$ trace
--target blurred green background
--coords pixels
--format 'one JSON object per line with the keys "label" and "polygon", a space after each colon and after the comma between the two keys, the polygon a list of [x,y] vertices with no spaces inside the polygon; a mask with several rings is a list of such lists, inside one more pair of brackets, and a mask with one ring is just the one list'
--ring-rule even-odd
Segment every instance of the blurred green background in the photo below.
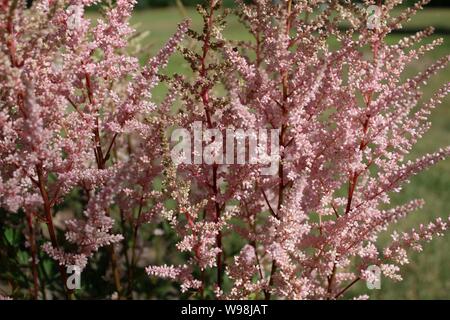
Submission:
{"label": "blurred green background", "polygon": [[[359,294],[368,293],[372,298],[383,299],[450,299],[450,233],[444,237],[437,238],[424,246],[424,251],[419,254],[411,254],[411,264],[403,269],[404,278],[403,282],[395,283],[387,279],[383,279],[381,289],[368,291],[363,282],[355,286],[352,293]],[[439,216],[448,218],[450,211],[450,159],[413,178],[408,186],[399,194],[394,196],[394,204],[402,203],[414,198],[423,198],[427,202],[423,210],[414,213],[395,227],[401,230],[407,229],[429,221]],[[151,32],[144,42],[151,44],[150,53],[156,52],[173,33],[178,22],[187,17],[191,18],[195,29],[201,29],[201,19],[193,7],[185,7],[183,11],[175,6],[158,8],[148,8],[134,12],[132,22],[139,31]],[[444,45],[413,64],[404,76],[411,76],[424,68],[438,58],[450,53],[450,8],[432,6],[419,13],[412,21],[407,24],[401,34],[391,34],[387,41],[394,42],[411,33],[431,25],[437,28],[437,34],[431,38],[444,37]],[[432,128],[414,150],[412,157],[417,157],[449,144],[450,140],[450,100],[448,97],[433,113],[431,119],[433,123]],[[234,40],[250,39],[237,20],[231,16],[225,34],[226,38]],[[429,97],[434,91],[444,83],[450,81],[450,69],[446,68],[431,80],[425,90],[425,97]],[[184,73],[189,69],[180,56],[175,55],[170,62],[166,72]],[[159,0],[146,0],[153,5],[165,5],[169,1]],[[157,100],[161,99],[163,89],[161,88],[154,93]],[[432,4],[450,5],[450,1],[432,1]],[[387,242],[390,238],[386,235],[380,238],[380,243]],[[142,2],[140,7],[145,7]]]}

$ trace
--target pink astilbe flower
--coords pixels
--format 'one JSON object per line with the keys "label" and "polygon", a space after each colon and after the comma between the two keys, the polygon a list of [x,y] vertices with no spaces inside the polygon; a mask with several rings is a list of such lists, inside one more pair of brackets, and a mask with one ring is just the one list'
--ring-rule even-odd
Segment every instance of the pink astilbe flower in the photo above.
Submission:
{"label": "pink astilbe flower", "polygon": [[[1,206],[11,212],[23,211],[44,221],[48,227],[51,243],[47,243],[41,248],[62,266],[77,265],[84,268],[89,258],[102,247],[118,243],[124,236],[114,233],[114,220],[110,215],[109,209],[116,195],[131,183],[139,182],[137,177],[126,174],[125,160],[136,160],[128,156],[120,158],[112,153],[120,153],[120,148],[116,148],[116,141],[127,140],[132,133],[141,136],[134,143],[142,143],[142,148],[157,143],[154,139],[160,136],[161,126],[143,121],[158,107],[150,101],[150,91],[158,82],[158,71],[163,68],[187,29],[188,22],[183,22],[164,48],[142,68],[137,58],[126,53],[129,39],[136,31],[127,23],[136,0],[120,0],[105,9],[104,17],[93,26],[84,14],[85,8],[99,1],[66,1],[62,2],[34,1],[31,9],[25,9],[25,2],[16,0],[3,2],[1,14],[2,27],[0,53],[1,66],[0,153]],[[76,252],[64,250],[58,240],[53,220],[57,206],[72,192],[82,192],[88,200],[83,217],[66,221],[66,240],[74,246]],[[151,167],[159,150],[154,148],[154,154],[141,152],[136,157],[148,157],[147,161],[137,159],[140,166],[133,172],[156,176],[161,171]],[[144,182],[144,192],[148,192],[149,182]],[[64,268],[60,268],[62,279],[66,277]],[[114,249],[111,256],[116,259]],[[118,271],[113,269],[115,277]]]}
{"label": "pink astilbe flower", "polygon": [[[188,221],[177,221],[173,227],[189,231],[177,248],[192,253],[191,267],[200,266],[200,273],[207,267],[215,267],[217,274],[215,289],[218,297],[244,299],[252,296],[303,299],[339,299],[359,280],[374,281],[370,266],[379,267],[383,276],[400,281],[400,266],[407,262],[406,248],[421,248],[419,244],[443,233],[447,226],[442,220],[397,238],[384,249],[379,247],[378,236],[389,226],[421,207],[424,201],[418,200],[390,209],[383,208],[390,202],[391,193],[398,192],[411,177],[425,170],[450,154],[448,147],[414,160],[406,160],[413,147],[429,128],[428,117],[431,111],[449,92],[449,84],[444,85],[429,101],[422,99],[421,89],[432,76],[447,65],[449,57],[442,58],[414,77],[404,80],[402,76],[408,65],[442,43],[442,38],[416,48],[416,44],[434,33],[430,28],[392,44],[385,43],[386,35],[398,28],[428,1],[420,1],[414,8],[406,10],[397,17],[390,17],[390,12],[399,1],[387,1],[381,6],[381,22],[374,28],[367,28],[368,13],[357,6],[337,1],[285,1],[275,4],[271,1],[260,0],[248,5],[239,0],[238,16],[253,37],[253,41],[235,43],[225,40],[219,29],[210,30],[210,24],[221,19],[217,3],[212,2],[210,8],[199,8],[204,20],[204,34],[189,31],[193,38],[201,42],[201,53],[181,49],[196,76],[191,82],[178,76],[173,79],[183,90],[182,99],[188,114],[180,125],[187,127],[200,120],[205,128],[223,130],[229,127],[247,129],[271,128],[279,130],[280,162],[275,175],[263,176],[255,165],[238,167],[231,164],[215,164],[179,165],[171,181],[187,180],[183,186],[192,190],[191,195],[184,191],[179,211]],[[202,244],[209,243],[210,231],[203,233],[199,231],[206,224],[201,220],[215,221],[217,238],[215,249],[220,251],[214,265],[201,264],[198,250]],[[236,234],[247,243],[237,257],[229,257],[222,244],[229,237],[229,232]],[[225,207],[231,204],[235,206],[231,220],[221,220]],[[229,64],[225,71],[217,61],[218,47]],[[223,292],[222,281],[224,272],[233,286],[230,292]],[[219,78],[226,87],[226,95],[215,89]],[[349,30],[341,31],[338,25],[345,20],[351,24]],[[309,21],[303,18],[305,12],[314,13]],[[202,199],[207,202],[201,217]],[[227,261],[226,271],[222,267],[223,261]]]}
{"label": "pink astilbe flower", "polygon": [[[264,277],[269,285],[265,292],[266,299],[271,293],[277,296],[300,298],[336,298],[342,296],[354,279],[367,278],[363,272],[368,265],[380,266],[382,273],[388,277],[398,279],[398,267],[374,245],[378,235],[389,225],[421,206],[420,200],[391,210],[380,210],[379,205],[389,203],[389,192],[400,192],[401,186],[413,176],[450,155],[448,147],[413,161],[404,161],[405,156],[430,126],[426,121],[431,109],[450,91],[447,83],[428,103],[419,103],[421,95],[420,89],[431,76],[448,64],[449,57],[442,58],[415,77],[402,82],[400,76],[408,64],[443,42],[438,40],[417,49],[406,50],[414,43],[430,35],[433,29],[428,29],[393,45],[384,43],[385,36],[416,11],[424,1],[398,18],[389,18],[390,0],[381,6],[383,23],[373,31],[365,27],[367,16],[358,14],[358,8],[347,7],[331,1],[326,8],[308,23],[298,17],[300,12],[317,10],[315,2],[291,2],[275,7],[269,1],[259,1],[254,5],[241,4],[241,18],[248,26],[256,41],[248,45],[255,55],[244,60],[235,53],[229,54],[240,77],[233,76],[233,95],[240,96],[241,108],[252,108],[254,117],[280,129],[281,163],[276,180],[271,183],[262,178],[254,187],[254,192],[273,214],[266,223],[258,226],[262,231],[248,237],[267,248],[260,259],[270,258],[273,263]],[[403,238],[405,247],[414,244],[442,234],[446,227],[445,223],[439,222]],[[340,12],[343,19],[349,20],[355,26],[345,33],[337,30],[336,24],[340,18],[330,15],[336,11]],[[336,49],[332,49],[326,39],[335,34],[340,44]],[[359,49],[367,44],[371,50],[370,58],[362,54]],[[389,253],[401,252],[403,246],[396,242]],[[357,262],[356,272],[348,269]],[[259,208],[249,213],[257,216]],[[342,190],[348,195],[342,198]]]}
{"label": "pink astilbe flower", "polygon": [[442,218],[438,218],[433,222],[432,222],[427,225],[420,225],[418,230],[413,229],[409,232],[398,235],[395,231],[392,235],[393,242],[383,250],[383,254],[386,259],[390,259],[401,265],[408,263],[407,254],[406,249],[412,248],[410,249],[417,251],[422,251],[422,246],[421,242],[426,241],[428,242],[432,240],[434,236],[441,236],[448,228],[448,222],[444,222]]}
{"label": "pink astilbe flower", "polygon": [[256,248],[248,244],[242,248],[240,254],[234,258],[234,264],[226,271],[229,277],[233,282],[233,287],[225,298],[230,299],[238,299],[249,295],[260,290],[264,284],[260,281],[253,282],[253,278],[260,272],[261,268],[255,252]]}
{"label": "pink astilbe flower", "polygon": [[181,290],[183,293],[189,289],[199,289],[202,285],[201,281],[193,279],[191,271],[186,265],[176,267],[172,266],[162,265],[164,266],[150,266],[146,268],[146,272],[151,276],[157,276],[165,279],[176,280],[182,283]]}

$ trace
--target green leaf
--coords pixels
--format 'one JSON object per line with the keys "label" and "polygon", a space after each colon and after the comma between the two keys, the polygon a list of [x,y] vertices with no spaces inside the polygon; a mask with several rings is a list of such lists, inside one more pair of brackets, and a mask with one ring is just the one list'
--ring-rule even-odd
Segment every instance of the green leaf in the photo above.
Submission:
{"label": "green leaf", "polygon": [[52,274],[52,268],[53,264],[51,260],[46,259],[46,260],[43,261],[43,267],[46,274],[48,275]]}
{"label": "green leaf", "polygon": [[171,198],[166,200],[165,199],[164,204],[165,208],[169,210],[173,210],[177,208],[177,204],[176,200],[175,200]]}
{"label": "green leaf", "polygon": [[19,251],[17,255],[19,262],[19,263],[24,264],[28,264],[29,260],[29,256],[27,252],[25,251]]}
{"label": "green leaf", "polygon": [[11,228],[9,228],[5,230],[4,234],[5,238],[10,245],[14,245],[14,230]]}

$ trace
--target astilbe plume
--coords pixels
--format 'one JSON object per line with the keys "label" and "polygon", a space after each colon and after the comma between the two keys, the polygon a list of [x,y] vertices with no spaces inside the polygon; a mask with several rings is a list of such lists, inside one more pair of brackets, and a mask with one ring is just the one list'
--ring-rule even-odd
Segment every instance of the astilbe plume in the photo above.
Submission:
{"label": "astilbe plume", "polygon": [[[247,66],[241,66],[239,71],[245,84],[238,94],[243,106],[254,109],[262,122],[280,128],[281,162],[277,179],[256,184],[254,192],[273,214],[251,240],[259,244],[261,255],[273,261],[267,277],[266,297],[272,295],[294,298],[339,298],[353,284],[360,279],[367,279],[366,268],[370,265],[379,266],[384,275],[395,280],[399,279],[396,253],[430,238],[446,229],[446,223],[440,220],[397,239],[383,251],[378,249],[377,237],[386,227],[420,206],[420,200],[387,211],[380,208],[389,202],[389,192],[399,192],[402,186],[411,176],[420,172],[447,156],[450,151],[448,147],[414,161],[405,161],[405,157],[416,142],[428,129],[426,118],[430,111],[449,91],[449,85],[444,86],[429,103],[419,104],[421,87],[427,79],[447,64],[449,57],[442,58],[417,76],[402,82],[401,75],[407,64],[443,42],[439,39],[418,49],[409,49],[412,44],[431,34],[432,30],[427,30],[393,45],[385,44],[384,37],[415,11],[408,12],[398,18],[389,18],[389,11],[395,2],[386,1],[382,7],[381,24],[372,31],[365,27],[367,16],[356,7],[342,5],[334,0],[310,22],[299,18],[299,12],[312,11],[316,3],[310,1],[288,2],[285,7],[273,8],[269,2],[261,1],[254,7],[243,5],[242,19],[247,22],[256,41],[248,46],[254,51],[256,58],[246,58]],[[352,27],[344,33],[336,28],[336,18],[331,15],[337,10],[344,17],[351,16]],[[330,46],[330,37],[335,37],[338,43],[336,50]],[[253,77],[249,77],[249,70],[257,70]],[[372,53],[368,55],[361,50],[366,47]]]}
{"label": "astilbe plume", "polygon": [[[151,102],[151,90],[158,82],[158,71],[165,66],[187,28],[187,22],[182,23],[175,34],[161,50],[142,67],[137,58],[127,53],[128,40],[134,33],[128,22],[135,0],[120,0],[105,9],[104,17],[94,24],[83,15],[86,8],[97,1],[34,1],[32,7],[27,10],[25,1],[2,1],[1,18],[1,41],[0,178],[0,198],[2,207],[11,212],[21,212],[30,217],[46,223],[51,242],[45,243],[41,248],[59,263],[62,279],[66,279],[65,266],[76,265],[82,270],[90,257],[102,247],[118,243],[124,236],[112,232],[114,221],[110,216],[109,208],[116,196],[131,193],[126,206],[140,206],[151,197],[151,176],[160,173],[154,161],[157,156],[161,124],[150,123],[146,118],[159,107]],[[56,207],[72,192],[83,192],[87,202],[82,219],[76,218],[66,221],[66,240],[76,251],[65,251],[58,242],[54,222]],[[133,143],[139,146],[139,150],[131,154],[123,151],[132,147],[126,144],[130,136],[134,136]],[[113,270],[118,291],[120,287],[117,270]],[[111,248],[112,262],[116,259],[113,246]]]}
{"label": "astilbe plume", "polygon": [[[369,266],[378,266],[385,277],[401,281],[400,267],[409,262],[407,249],[421,251],[421,244],[444,232],[448,222],[440,219],[407,232],[392,232],[392,242],[381,248],[377,238],[392,225],[424,205],[421,199],[390,208],[390,197],[414,176],[450,154],[449,147],[410,161],[409,152],[430,127],[428,116],[450,90],[447,83],[425,102],[421,90],[428,79],[448,64],[449,56],[440,59],[411,79],[402,77],[408,65],[442,43],[440,39],[418,47],[418,43],[433,34],[430,28],[390,45],[384,39],[428,2],[424,0],[394,18],[390,11],[402,1],[364,1],[364,5],[380,5],[381,22],[374,28],[368,28],[368,12],[350,1],[256,0],[250,4],[239,0],[235,12],[253,40],[231,42],[223,34],[229,12],[221,9],[221,0],[197,8],[203,19],[202,31],[190,30],[184,21],[164,47],[143,66],[128,47],[135,32],[128,22],[135,0],[119,0],[103,9],[103,18],[93,24],[83,12],[97,1],[34,1],[31,9],[19,0],[6,0],[1,3],[0,90],[0,204],[9,214],[22,215],[29,229],[25,231],[31,254],[34,296],[38,297],[37,251],[41,249],[59,263],[62,281],[66,280],[65,266],[73,265],[88,269],[90,260],[106,246],[112,272],[105,277],[114,283],[113,296],[132,298],[146,296],[137,290],[134,282],[142,266],[155,284],[154,276],[180,283],[182,290],[200,298],[239,299],[259,298],[316,299],[340,299],[358,280],[374,280]],[[170,132],[183,127],[213,156],[224,151],[216,141],[229,129],[246,131],[272,129],[277,134],[258,141],[260,150],[269,142],[272,152],[258,152],[259,157],[278,162],[272,175],[264,173],[265,163],[224,163],[216,159],[210,162],[195,150],[188,154],[192,163],[178,163],[171,152]],[[156,264],[141,258],[150,237],[143,231],[149,226],[163,226],[167,240],[179,254],[166,256],[164,264]],[[55,224],[60,206],[75,195],[82,209],[64,224],[64,243],[59,238]],[[177,48],[191,70],[185,73],[165,74],[160,73]],[[37,249],[35,233],[39,221],[46,223],[50,240]],[[162,81],[169,90],[161,103],[152,102],[152,90]],[[197,126],[217,134],[212,137],[195,137]],[[182,45],[183,36],[191,38]],[[349,28],[341,30],[344,21]]]}
{"label": "astilbe plume", "polygon": [[[184,229],[178,250],[193,252],[188,264],[194,275],[198,275],[200,295],[209,282],[204,280],[205,269],[215,267],[217,278],[213,285],[218,298],[272,297],[296,299],[338,299],[359,280],[374,281],[369,266],[378,266],[383,275],[394,280],[400,280],[399,267],[408,262],[406,249],[422,250],[420,243],[442,234],[448,224],[441,219],[402,235],[393,234],[393,242],[380,250],[377,236],[389,226],[422,206],[422,199],[389,209],[384,209],[390,201],[390,193],[399,192],[409,178],[448,156],[450,148],[445,148],[416,160],[406,160],[408,153],[430,126],[427,118],[431,110],[449,93],[450,85],[446,84],[428,101],[423,102],[421,89],[428,79],[448,63],[449,57],[444,57],[413,78],[401,80],[407,65],[443,42],[439,39],[415,49],[411,47],[432,34],[433,29],[427,29],[391,45],[385,42],[386,36],[408,19],[428,1],[422,1],[395,18],[389,13],[400,1],[386,1],[383,5],[366,0],[365,5],[378,4],[381,9],[381,23],[374,29],[367,28],[368,13],[350,2],[330,1],[325,6],[322,1],[285,1],[275,4],[271,1],[260,0],[250,4],[240,3],[237,13],[252,36],[254,41],[233,43],[208,24],[223,20],[216,12],[218,5],[214,0],[208,9],[199,8],[204,20],[203,35],[190,30],[191,37],[200,42],[197,54],[189,49],[182,50],[194,73],[193,83],[182,82],[183,102],[191,116],[183,124],[185,128],[200,120],[204,127],[223,131],[228,128],[258,129],[269,128],[279,129],[280,161],[276,176],[261,175],[257,166],[239,166],[214,163],[210,165],[181,165],[177,167],[178,179],[188,178],[186,189],[192,188],[190,203],[186,190],[179,209],[187,221],[177,221],[174,227]],[[180,281],[184,287],[193,280],[184,274],[185,266],[148,267],[148,274]],[[239,254],[224,252],[223,242],[237,235],[246,243]],[[226,272],[231,288],[228,293],[224,290],[222,272]],[[351,27],[343,32],[338,25],[345,20]],[[214,87],[225,84],[226,96]],[[212,251],[217,253],[216,261],[212,260]],[[207,253],[202,248],[206,245],[211,246]],[[173,173],[169,180],[176,181]]]}

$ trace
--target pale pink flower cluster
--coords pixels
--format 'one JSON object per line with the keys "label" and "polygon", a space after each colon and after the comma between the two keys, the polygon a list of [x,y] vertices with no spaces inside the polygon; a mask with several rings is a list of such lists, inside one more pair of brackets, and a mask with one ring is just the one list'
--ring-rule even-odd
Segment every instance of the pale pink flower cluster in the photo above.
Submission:
{"label": "pale pink flower cluster", "polygon": [[[242,16],[255,40],[246,50],[253,52],[243,57],[235,53],[227,55],[239,75],[229,79],[234,97],[239,97],[239,115],[251,109],[255,122],[280,128],[281,163],[277,177],[256,179],[251,191],[241,197],[242,202],[248,201],[245,215],[259,220],[255,228],[249,222],[247,240],[261,247],[259,260],[271,259],[272,265],[258,276],[266,284],[265,295],[299,299],[316,298],[332,299],[342,297],[351,284],[360,279],[367,279],[366,267],[379,266],[384,276],[400,281],[399,266],[407,262],[405,249],[421,250],[420,243],[442,234],[448,224],[439,219],[429,225],[394,238],[394,242],[379,252],[377,241],[378,234],[423,204],[419,200],[388,210],[381,210],[381,206],[390,203],[390,192],[399,192],[410,177],[421,172],[450,154],[449,146],[415,160],[406,161],[405,157],[429,127],[428,117],[431,111],[450,91],[450,84],[446,84],[427,102],[421,103],[421,90],[431,76],[447,65],[450,56],[442,58],[411,79],[401,80],[402,73],[410,63],[442,43],[441,39],[414,49],[410,47],[433,33],[431,28],[391,45],[384,41],[386,35],[428,1],[422,1],[413,9],[409,9],[398,18],[390,18],[389,11],[394,6],[393,1],[383,1],[383,22],[375,31],[364,28],[368,17],[353,7],[343,7],[332,0],[321,13],[306,22],[299,12],[318,10],[319,1],[285,1],[286,5],[275,7],[268,1],[260,0],[254,5],[242,5]],[[339,31],[332,15],[336,11],[356,25],[346,33]],[[327,39],[337,36],[340,45],[334,50]],[[271,213],[264,224],[260,203]],[[362,46],[370,47],[370,56],[361,52]]]}
{"label": "pale pink flower cluster", "polygon": [[162,266],[150,266],[146,268],[146,271],[150,276],[155,275],[159,277],[172,280],[176,280],[183,284],[181,286],[181,291],[184,292],[190,289],[199,289],[202,285],[201,281],[195,280],[192,275],[192,270],[190,270],[188,266],[185,265],[177,267],[164,265]]}
{"label": "pale pink flower cluster", "polygon": [[[383,276],[400,281],[400,267],[408,262],[406,249],[421,250],[421,243],[442,234],[448,224],[439,219],[429,225],[394,238],[383,250],[378,242],[378,236],[390,226],[422,206],[424,201],[418,200],[390,209],[381,209],[390,203],[391,193],[400,191],[413,175],[417,174],[450,155],[450,147],[444,148],[415,160],[405,160],[412,148],[429,128],[428,116],[433,108],[449,93],[450,84],[446,84],[428,101],[423,102],[421,90],[428,80],[449,62],[448,56],[442,58],[414,77],[402,81],[403,71],[413,62],[442,43],[442,38],[414,49],[418,42],[433,34],[430,28],[391,45],[384,38],[428,1],[424,1],[392,19],[389,12],[395,6],[394,1],[385,1],[382,7],[382,24],[371,30],[367,28],[367,13],[352,5],[341,6],[337,1],[329,1],[325,7],[321,1],[283,1],[275,6],[272,1],[260,0],[250,4],[240,3],[238,14],[254,39],[237,47],[223,41],[223,36],[208,31],[208,22],[220,22],[220,13],[204,10],[205,30],[202,36],[193,35],[200,41],[201,52],[182,51],[198,75],[191,82],[186,81],[179,85],[190,93],[183,93],[183,102],[192,115],[182,123],[187,128],[194,120],[203,122],[204,127],[224,130],[228,127],[249,128],[278,128],[281,162],[276,176],[263,176],[253,167],[214,164],[209,166],[177,166],[178,177],[188,177],[187,186],[193,186],[191,201],[207,201],[202,218],[196,210],[190,210],[184,225],[190,232],[177,248],[183,251],[190,249],[193,257],[192,266],[204,268],[198,248],[209,241],[209,232],[201,233],[205,219],[217,223],[216,250],[220,250],[214,263],[218,276],[214,286],[218,298],[274,297],[296,299],[334,299],[344,297],[350,287],[360,280],[372,282],[374,276],[369,267],[378,267]],[[226,252],[223,244],[230,230],[247,242],[240,253]],[[353,26],[346,32],[338,30],[341,20],[349,20]],[[223,290],[223,269],[232,286],[230,293]],[[235,205],[230,220],[221,220],[228,205]],[[220,63],[220,53],[233,71],[223,72]],[[228,94],[225,99],[215,88],[225,82]],[[304,12],[319,12],[307,21]],[[339,45],[330,45],[330,38],[337,39]],[[219,46],[225,48],[219,52],[211,48]]]}
{"label": "pale pink flower cluster", "polygon": [[[159,142],[161,128],[142,121],[156,108],[150,101],[152,88],[158,83],[157,71],[164,67],[186,32],[188,23],[183,21],[175,34],[157,55],[141,68],[137,57],[127,54],[128,40],[136,31],[127,23],[135,4],[135,0],[120,0],[105,10],[105,15],[94,26],[84,13],[86,7],[98,1],[74,1],[52,2],[35,0],[31,9],[25,9],[24,1],[7,1],[2,3],[1,19],[2,25],[0,52],[1,93],[0,126],[0,194],[1,206],[11,212],[24,211],[47,224],[51,241],[41,248],[61,265],[77,265],[84,268],[90,257],[102,247],[120,242],[124,236],[113,233],[114,221],[108,210],[117,195],[130,184],[132,189],[141,186],[144,192],[148,192],[151,177],[161,172],[151,164],[160,149],[152,147]],[[53,221],[58,206],[72,192],[81,192],[87,200],[84,216],[66,221],[65,239],[77,250],[66,252],[59,243]],[[141,143],[141,151],[122,157],[111,155],[132,146],[117,146],[118,142],[124,144],[130,133],[136,133],[141,137],[133,143]],[[146,201],[151,193],[137,196]]]}

